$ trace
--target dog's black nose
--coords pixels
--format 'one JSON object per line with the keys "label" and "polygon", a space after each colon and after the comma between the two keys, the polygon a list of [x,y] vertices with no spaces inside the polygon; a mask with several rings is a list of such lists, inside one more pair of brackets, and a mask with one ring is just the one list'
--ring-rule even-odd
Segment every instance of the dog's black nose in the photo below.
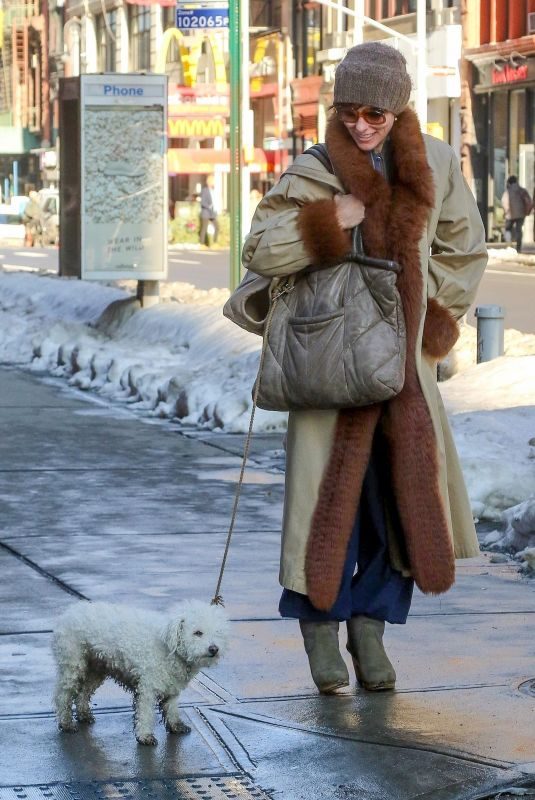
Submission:
{"label": "dog's black nose", "polygon": [[211,656],[215,656],[218,653],[219,649],[216,645],[210,645],[208,649],[208,651]]}

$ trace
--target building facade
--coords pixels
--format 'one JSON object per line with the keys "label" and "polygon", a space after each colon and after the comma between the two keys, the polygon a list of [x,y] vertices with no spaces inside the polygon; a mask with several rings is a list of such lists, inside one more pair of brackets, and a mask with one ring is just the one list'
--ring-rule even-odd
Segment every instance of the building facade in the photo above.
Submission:
{"label": "building facade", "polygon": [[[292,82],[294,128],[297,152],[324,136],[327,113],[332,101],[335,68],[348,49],[358,41],[358,30],[355,26],[356,3],[352,0],[346,0],[345,5],[349,13],[313,2],[294,4],[293,31],[295,78]],[[460,67],[462,43],[461,14],[459,4],[453,0],[427,0],[426,26],[427,30],[427,63],[428,131],[460,149],[460,125],[459,120],[461,89]],[[364,7],[365,23],[363,31],[364,41],[380,40],[399,49],[405,55],[415,88],[417,84],[416,41],[416,20],[417,0],[366,0]],[[373,20],[408,38],[400,39],[373,25]]]}
{"label": "building facade", "polygon": [[27,194],[30,189],[39,187],[42,182],[42,174],[45,167],[51,171],[55,168],[55,161],[49,156],[44,159],[44,153],[50,149],[52,136],[49,108],[48,39],[47,10],[43,8],[38,0],[4,0],[1,10],[2,27],[0,37],[0,188],[3,201],[14,195]]}
{"label": "building facade", "polygon": [[[469,78],[472,97],[472,114],[474,125],[470,147],[471,162],[470,171],[473,176],[477,199],[489,239],[498,239],[503,229],[503,213],[500,202],[508,175],[516,175],[520,183],[533,195],[534,187],[535,119],[535,0],[483,0],[468,5],[467,11],[472,18],[473,37],[464,53],[470,70]],[[533,216],[525,222],[524,241],[533,242]]]}
{"label": "building facade", "polygon": [[[165,72],[169,81],[169,193],[172,203],[194,199],[207,174],[215,174],[219,207],[227,207],[227,175],[229,168],[229,53],[228,30],[181,31],[176,28],[176,0],[22,0],[3,0],[4,20],[0,90],[0,188],[13,194],[57,181],[58,98],[60,77],[97,72]],[[501,224],[499,202],[507,174],[514,173],[532,192],[535,115],[535,0],[426,0],[428,132],[450,143],[461,157],[463,171],[478,201],[490,237],[499,235]],[[250,0],[249,77],[250,112],[247,158],[251,174],[251,186],[263,193],[275,182],[289,162],[313,142],[323,139],[332,96],[335,67],[358,38],[359,29],[355,22],[357,0],[341,0],[338,9],[313,0]],[[365,0],[363,40],[381,40],[402,50],[416,85],[416,0]],[[377,29],[374,21],[389,29]]]}

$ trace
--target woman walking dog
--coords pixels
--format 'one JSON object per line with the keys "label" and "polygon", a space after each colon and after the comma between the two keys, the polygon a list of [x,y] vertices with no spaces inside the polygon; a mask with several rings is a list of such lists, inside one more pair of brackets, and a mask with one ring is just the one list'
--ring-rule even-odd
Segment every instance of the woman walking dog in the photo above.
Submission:
{"label": "woman walking dog", "polygon": [[[408,106],[411,84],[403,56],[391,47],[373,41],[351,48],[336,70],[333,111],[326,132],[327,160],[310,152],[295,159],[303,174],[286,174],[260,202],[244,247],[243,262],[250,271],[272,279],[340,263],[351,249],[351,230],[360,225],[365,255],[398,262],[403,267],[397,281],[405,319],[407,350],[403,390],[390,401],[347,410],[291,410],[288,423],[286,484],[280,579],[283,589],[279,610],[282,616],[298,619],[313,678],[320,692],[329,693],[349,684],[349,676],[338,646],[339,622],[347,623],[347,647],[352,656],[358,682],[370,691],[395,688],[396,674],[383,646],[384,623],[404,624],[410,609],[414,581],[424,593],[445,593],[454,582],[455,558],[472,557],[479,553],[470,507],[453,441],[436,383],[436,361],[446,355],[458,337],[457,322],[471,305],[486,262],[484,233],[476,204],[462,177],[457,161],[449,145],[421,133],[416,115]],[[338,193],[320,180],[332,172],[339,182]]]}

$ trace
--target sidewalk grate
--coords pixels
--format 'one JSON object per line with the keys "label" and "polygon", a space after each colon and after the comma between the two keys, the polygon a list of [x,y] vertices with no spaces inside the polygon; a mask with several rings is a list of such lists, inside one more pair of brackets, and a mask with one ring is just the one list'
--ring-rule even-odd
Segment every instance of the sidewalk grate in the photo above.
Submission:
{"label": "sidewalk grate", "polygon": [[204,776],[183,778],[171,780],[111,781],[103,783],[92,782],[88,783],[73,782],[67,783],[41,784],[36,786],[24,786],[0,787],[0,800],[271,800],[269,796],[254,785],[250,779],[242,775],[209,777]]}

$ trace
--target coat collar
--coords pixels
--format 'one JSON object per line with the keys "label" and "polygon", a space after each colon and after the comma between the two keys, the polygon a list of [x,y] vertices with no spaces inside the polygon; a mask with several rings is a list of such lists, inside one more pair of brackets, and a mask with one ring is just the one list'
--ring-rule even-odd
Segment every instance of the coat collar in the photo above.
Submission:
{"label": "coat collar", "polygon": [[[427,161],[425,145],[416,114],[411,109],[407,109],[398,116],[389,136],[389,166],[391,177],[390,185],[374,168],[369,154],[358,150],[344,124],[334,117],[327,123],[326,144],[335,172],[345,189],[363,202],[366,207],[366,216],[362,226],[364,243],[369,254],[378,257],[394,257],[393,252],[399,253],[401,242],[406,242],[408,237],[419,240],[424,230],[428,210],[434,207],[434,185],[432,172]],[[416,207],[419,211],[416,220],[410,212]]]}
{"label": "coat collar", "polygon": [[454,554],[440,490],[437,446],[433,423],[421,388],[416,366],[416,353],[424,293],[424,285],[419,243],[426,229],[429,211],[434,205],[434,185],[416,115],[409,109],[398,116],[391,135],[391,184],[373,169],[369,156],[358,149],[342,123],[335,119],[329,122],[326,143],[333,166],[345,189],[365,203],[365,217],[362,228],[365,251],[371,256],[393,258],[404,267],[396,282],[403,304],[407,343],[404,388],[384,409],[374,406],[339,411],[330,458],[322,480],[307,546],[306,570],[308,595],[316,609],[329,610],[336,600],[365,471],[371,455],[374,432],[382,413],[382,426],[388,442],[392,485],[412,572],[418,585],[423,592],[439,593],[447,590],[454,580]]}

